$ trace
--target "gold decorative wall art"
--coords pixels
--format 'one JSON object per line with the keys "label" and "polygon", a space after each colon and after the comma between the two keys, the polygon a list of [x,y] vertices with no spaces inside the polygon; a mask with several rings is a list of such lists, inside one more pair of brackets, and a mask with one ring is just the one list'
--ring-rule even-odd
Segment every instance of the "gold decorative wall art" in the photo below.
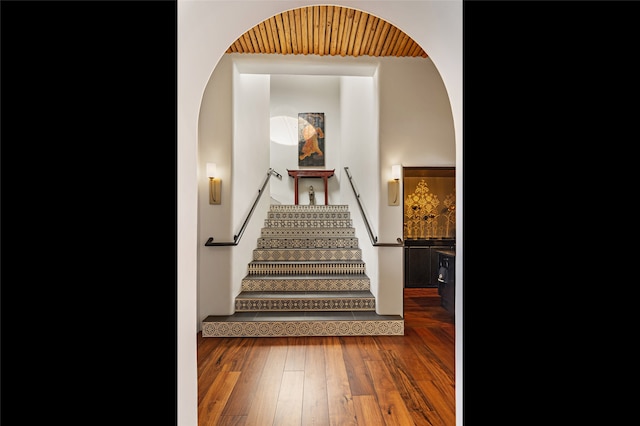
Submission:
{"label": "gold decorative wall art", "polygon": [[424,179],[419,182],[414,193],[408,195],[405,200],[405,216],[407,216],[407,238],[433,238],[438,231],[433,226],[437,227],[437,207],[440,203],[437,195],[431,193]]}
{"label": "gold decorative wall art", "polygon": [[409,171],[405,168],[404,191],[405,196],[404,203],[404,239],[418,239],[455,238],[455,168],[423,168]]}
{"label": "gold decorative wall art", "polygon": [[454,192],[447,195],[443,203],[446,208],[443,215],[445,219],[445,233],[444,237],[455,237],[455,218],[456,220],[455,211],[455,200],[456,196],[454,187]]}

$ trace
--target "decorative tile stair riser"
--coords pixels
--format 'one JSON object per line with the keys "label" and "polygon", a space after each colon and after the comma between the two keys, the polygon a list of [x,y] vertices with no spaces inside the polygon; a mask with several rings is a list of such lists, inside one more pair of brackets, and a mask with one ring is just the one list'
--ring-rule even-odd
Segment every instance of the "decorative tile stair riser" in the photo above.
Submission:
{"label": "decorative tile stair riser", "polygon": [[339,260],[362,260],[362,253],[360,249],[328,249],[324,250],[310,249],[306,250],[292,249],[271,250],[255,249],[253,252],[253,260],[258,261],[316,261]]}

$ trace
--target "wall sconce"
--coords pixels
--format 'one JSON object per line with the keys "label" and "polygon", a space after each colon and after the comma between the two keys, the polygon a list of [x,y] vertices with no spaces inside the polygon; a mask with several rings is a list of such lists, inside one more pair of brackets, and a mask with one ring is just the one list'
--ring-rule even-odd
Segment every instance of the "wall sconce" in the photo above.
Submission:
{"label": "wall sconce", "polygon": [[402,171],[402,165],[393,165],[391,174],[393,180],[388,182],[388,205],[395,206],[399,205],[399,181],[401,177]]}
{"label": "wall sconce", "polygon": [[217,172],[217,167],[215,163],[206,163],[206,172],[209,179],[209,204],[221,204],[221,183],[220,179],[216,179],[215,176]]}

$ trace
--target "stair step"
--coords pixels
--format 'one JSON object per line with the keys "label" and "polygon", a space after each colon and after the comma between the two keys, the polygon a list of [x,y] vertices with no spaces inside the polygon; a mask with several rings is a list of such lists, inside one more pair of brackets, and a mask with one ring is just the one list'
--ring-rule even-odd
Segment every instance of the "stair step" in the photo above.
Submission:
{"label": "stair step", "polygon": [[370,291],[370,281],[368,276],[364,274],[316,274],[314,275],[289,275],[285,276],[269,275],[247,275],[242,280],[241,287],[241,291],[290,291],[294,292],[299,291]]}
{"label": "stair step", "polygon": [[334,204],[330,205],[303,205],[281,204],[271,204],[269,211],[272,212],[339,212],[349,212],[349,205],[338,205]]}
{"label": "stair step", "polygon": [[262,249],[324,249],[347,248],[351,248],[355,249],[359,248],[358,243],[358,238],[354,237],[341,237],[321,238],[315,237],[303,238],[287,237],[283,238],[277,237],[272,237],[268,238],[258,238],[257,244],[257,248]]}
{"label": "stair step", "polygon": [[362,253],[361,249],[255,249],[253,252],[253,260],[260,261],[288,261],[293,260],[300,261],[345,260],[362,260]]}
{"label": "stair step", "polygon": [[264,337],[287,336],[350,336],[373,335],[404,335],[404,319],[398,315],[379,315],[374,312],[366,311],[351,311],[347,312],[238,312],[232,315],[224,316],[207,316],[202,323],[202,337]]}
{"label": "stair step", "polygon": [[353,227],[353,223],[352,219],[315,219],[311,220],[301,219],[266,219],[264,222],[264,227],[269,228],[306,228],[308,227],[313,228],[336,227]]}
{"label": "stair step", "polygon": [[345,261],[251,261],[248,265],[248,275],[305,275],[322,274],[327,275],[344,274],[348,275],[355,274],[365,274],[365,263],[361,260],[347,260]]}
{"label": "stair step", "polygon": [[330,211],[299,211],[281,212],[269,211],[267,214],[267,220],[347,220],[351,219],[349,211],[342,212]]}
{"label": "stair step", "polygon": [[370,291],[336,291],[332,292],[242,292],[235,298],[235,312],[272,311],[343,311],[347,310],[364,311],[375,311],[375,299]]}
{"label": "stair step", "polygon": [[261,233],[261,237],[266,238],[301,238],[308,237],[321,238],[334,237],[332,238],[341,237],[355,237],[355,228],[351,227],[336,227],[316,228],[312,227],[302,228],[286,228],[262,228]]}

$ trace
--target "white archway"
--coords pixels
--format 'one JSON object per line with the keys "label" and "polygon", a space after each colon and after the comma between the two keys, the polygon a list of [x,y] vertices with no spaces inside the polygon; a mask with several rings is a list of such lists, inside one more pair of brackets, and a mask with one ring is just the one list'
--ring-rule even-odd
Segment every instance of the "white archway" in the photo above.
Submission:
{"label": "white archway", "polygon": [[[260,2],[244,0],[178,0],[178,204],[178,290],[178,367],[178,425],[183,426],[197,426],[197,374],[196,339],[198,327],[197,308],[197,247],[201,244],[197,235],[198,165],[198,119],[201,97],[211,74],[224,53],[237,37],[258,23],[284,10],[325,3],[314,1],[294,1]],[[355,4],[350,1],[336,1],[331,3],[364,10],[394,24],[408,34],[425,49],[440,72],[449,96],[454,120],[456,148],[456,180],[463,183],[462,145],[462,0],[428,1],[362,1]],[[456,424],[462,425],[462,380],[457,379],[462,372],[462,291],[456,293],[456,399],[457,403]],[[457,243],[458,251],[456,269],[457,282],[462,282],[462,205],[463,187],[457,191]]]}

